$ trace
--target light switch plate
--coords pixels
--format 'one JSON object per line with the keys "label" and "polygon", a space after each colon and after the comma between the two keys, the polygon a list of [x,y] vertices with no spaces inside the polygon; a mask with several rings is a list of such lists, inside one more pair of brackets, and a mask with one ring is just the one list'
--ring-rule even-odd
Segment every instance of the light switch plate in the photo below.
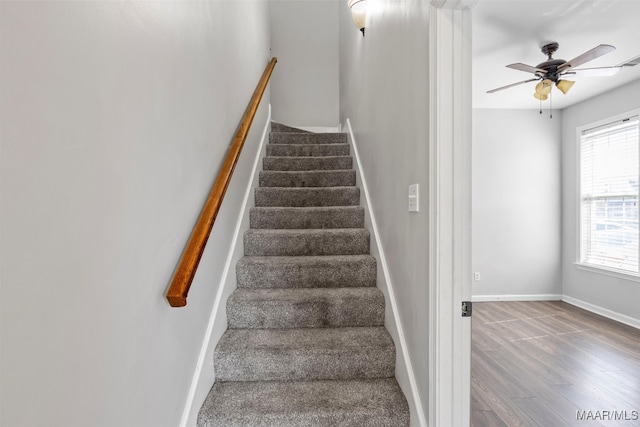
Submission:
{"label": "light switch plate", "polygon": [[413,184],[408,187],[408,208],[409,212],[419,212],[419,189],[418,184]]}

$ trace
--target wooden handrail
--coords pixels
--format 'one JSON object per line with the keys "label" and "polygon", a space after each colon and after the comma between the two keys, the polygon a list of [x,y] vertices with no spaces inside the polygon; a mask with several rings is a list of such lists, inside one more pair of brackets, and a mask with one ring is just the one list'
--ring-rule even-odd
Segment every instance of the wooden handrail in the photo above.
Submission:
{"label": "wooden handrail", "polygon": [[268,64],[254,92],[229,149],[227,154],[193,230],[177,267],[166,295],[167,300],[172,307],[184,307],[187,302],[187,295],[206,244],[234,170],[249,131],[250,127],[270,78],[272,72],[278,59],[274,56]]}

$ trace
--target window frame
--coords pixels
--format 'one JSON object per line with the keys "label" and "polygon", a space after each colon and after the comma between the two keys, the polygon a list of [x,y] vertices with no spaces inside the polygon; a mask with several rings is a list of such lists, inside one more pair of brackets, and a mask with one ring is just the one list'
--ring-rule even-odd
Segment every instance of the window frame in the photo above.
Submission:
{"label": "window frame", "polygon": [[[603,126],[632,117],[640,116],[640,109],[635,109],[580,126],[576,127],[576,216],[576,260],[574,264],[578,269],[623,279],[640,282],[640,265],[637,272],[633,272],[612,267],[583,262],[583,227],[582,172],[582,133],[587,130]],[[639,244],[638,259],[640,264],[640,235],[639,238]],[[640,146],[639,149],[639,157],[638,161],[640,167]]]}

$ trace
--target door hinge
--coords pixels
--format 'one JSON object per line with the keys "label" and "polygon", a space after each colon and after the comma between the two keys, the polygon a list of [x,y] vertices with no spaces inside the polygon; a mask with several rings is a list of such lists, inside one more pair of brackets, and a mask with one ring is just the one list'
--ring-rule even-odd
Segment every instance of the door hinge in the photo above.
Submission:
{"label": "door hinge", "polygon": [[462,304],[462,317],[471,317],[472,315],[472,302],[470,301],[463,301]]}

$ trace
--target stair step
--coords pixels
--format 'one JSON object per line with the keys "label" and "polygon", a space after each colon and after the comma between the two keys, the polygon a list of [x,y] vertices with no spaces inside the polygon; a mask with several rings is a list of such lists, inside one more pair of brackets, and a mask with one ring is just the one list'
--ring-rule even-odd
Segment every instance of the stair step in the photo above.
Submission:
{"label": "stair step", "polygon": [[304,229],[294,230],[284,229],[280,230],[262,229],[250,229],[244,233],[244,253],[248,256],[298,256],[321,255],[354,255],[369,254],[370,248],[370,238],[369,231],[365,229]]}
{"label": "stair step", "polygon": [[332,207],[258,207],[250,209],[250,227],[260,229],[315,229],[338,228],[364,228],[364,208],[357,206],[334,206]]}
{"label": "stair step", "polygon": [[266,144],[266,155],[269,156],[348,156],[350,153],[350,149],[348,144]]}
{"label": "stair step", "polygon": [[380,326],[384,325],[385,303],[383,294],[375,287],[341,288],[263,289],[236,289],[227,301],[227,313],[229,328],[307,328]]}
{"label": "stair step", "polygon": [[271,124],[271,132],[281,132],[302,133],[309,133],[309,132],[301,129],[289,126],[276,122],[272,121]]}
{"label": "stair step", "polygon": [[351,427],[409,427],[409,409],[405,398],[394,377],[383,379],[314,381],[229,382],[225,383],[215,382],[198,415],[197,427],[216,427],[220,426],[233,427],[259,426],[270,427],[297,427],[301,426],[316,427],[336,426]]}
{"label": "stair step", "polygon": [[347,143],[347,133],[311,133],[289,132],[272,132],[269,136],[269,142],[275,144],[342,144]]}
{"label": "stair step", "polygon": [[352,169],[353,163],[351,156],[293,157],[266,156],[263,160],[263,170],[288,171],[328,170],[341,170]]}
{"label": "stair step", "polygon": [[360,192],[359,187],[352,187],[260,187],[255,189],[255,205],[258,207],[309,207],[332,206],[355,206],[359,205],[360,199]]}
{"label": "stair step", "polygon": [[261,171],[259,174],[259,187],[326,187],[355,186],[356,182],[356,175],[355,170],[323,170],[319,171]]}
{"label": "stair step", "polygon": [[291,288],[340,287],[363,287],[376,286],[377,269],[376,260],[372,255],[355,255],[349,256],[342,255],[336,256],[274,257],[246,256],[240,259],[236,266],[237,285],[241,288]]}
{"label": "stair step", "polygon": [[214,366],[217,380],[222,381],[316,380],[325,379],[385,378],[394,376],[395,366],[395,350],[393,341],[384,327],[293,329],[228,329],[219,341],[214,353]]}

